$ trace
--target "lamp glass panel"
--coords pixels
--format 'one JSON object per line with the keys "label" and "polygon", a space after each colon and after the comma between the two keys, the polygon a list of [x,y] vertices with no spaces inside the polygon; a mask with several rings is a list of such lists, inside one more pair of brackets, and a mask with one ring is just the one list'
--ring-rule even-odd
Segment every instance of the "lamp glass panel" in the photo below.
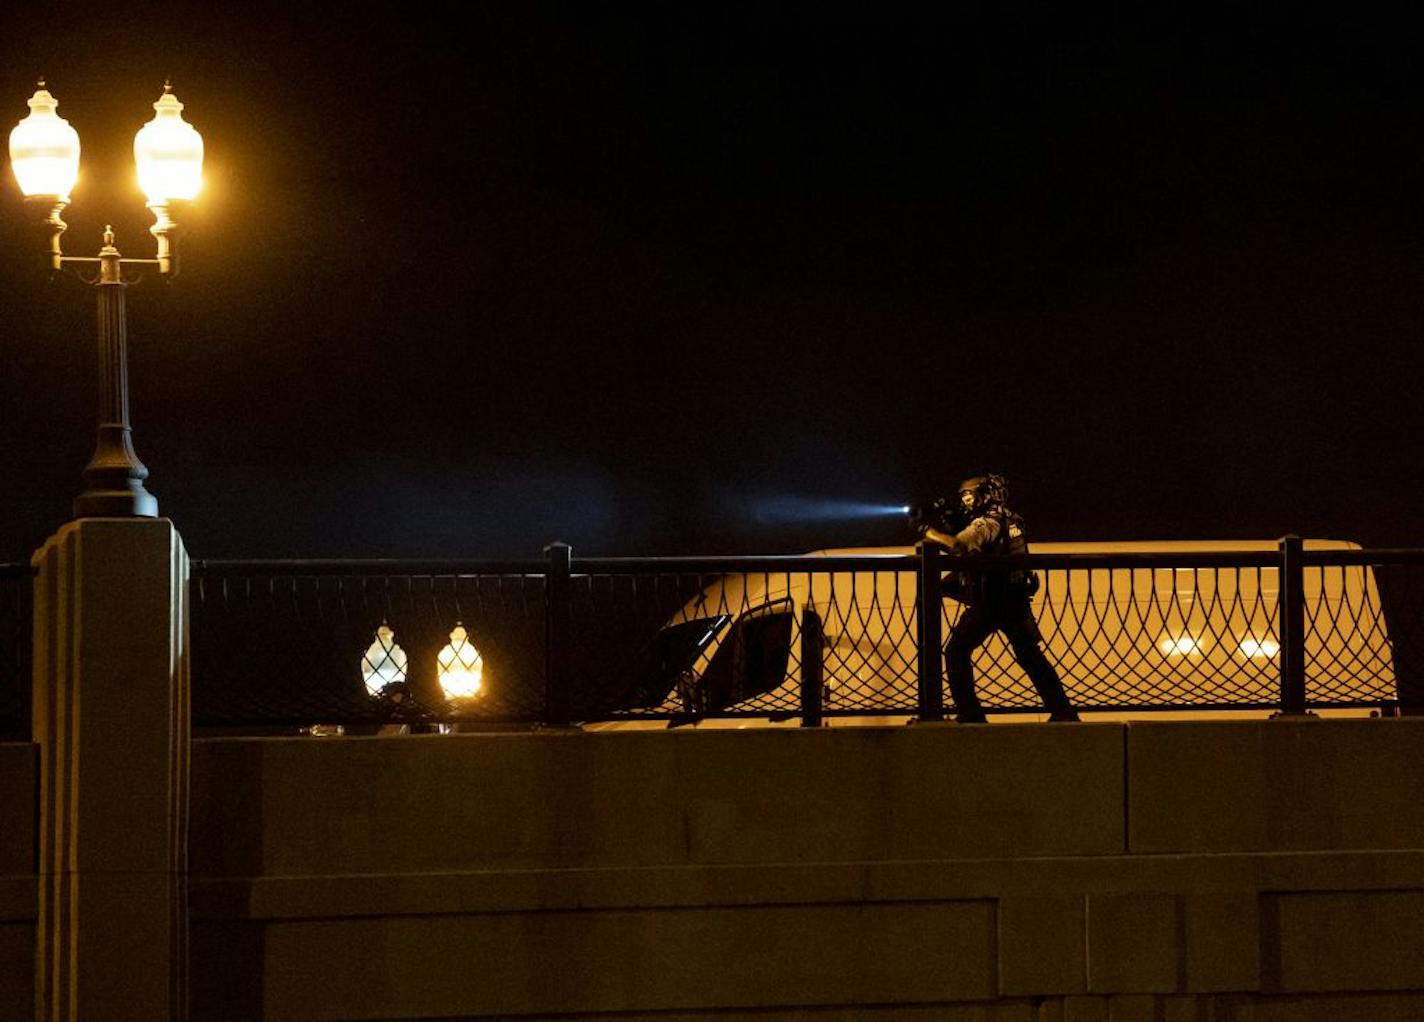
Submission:
{"label": "lamp glass panel", "polygon": [[437,678],[447,700],[458,700],[471,698],[480,692],[482,685],[483,662],[482,657],[473,644],[463,626],[457,625],[450,635],[450,642],[437,655]]}
{"label": "lamp glass panel", "polygon": [[39,88],[28,102],[30,114],[13,128],[9,137],[9,149],[12,169],[23,194],[27,196],[50,195],[67,198],[77,179],[80,151],[78,133],[56,112],[57,102],[45,89]]}
{"label": "lamp glass panel", "polygon": [[378,697],[387,685],[402,683],[406,680],[408,660],[406,652],[394,641],[394,632],[384,623],[376,632],[374,640],[362,657],[362,673],[367,692]]}
{"label": "lamp glass panel", "polygon": [[134,139],[134,152],[139,184],[151,204],[161,204],[173,200],[193,199],[201,189],[204,152],[202,137],[182,116],[183,106],[171,92],[167,92],[154,104],[155,116],[139,130]]}

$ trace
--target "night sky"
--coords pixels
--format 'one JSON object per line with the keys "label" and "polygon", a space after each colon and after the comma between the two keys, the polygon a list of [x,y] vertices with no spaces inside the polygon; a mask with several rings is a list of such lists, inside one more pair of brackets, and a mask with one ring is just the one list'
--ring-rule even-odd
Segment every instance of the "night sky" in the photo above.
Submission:
{"label": "night sky", "polygon": [[[766,511],[778,497],[900,503],[948,491],[964,473],[999,470],[1037,539],[1270,538],[1289,532],[1388,546],[1422,546],[1419,409],[1424,352],[1424,68],[1413,26],[1309,17],[1289,8],[1227,19],[1134,10],[1040,16],[1016,5],[836,8],[680,3],[653,7],[509,4],[474,8],[461,28],[411,4],[320,15],[250,4],[105,11],[86,4],[46,27],[37,8],[3,15],[0,52],[7,131],[42,75],[85,145],[64,250],[94,256],[108,221],[125,256],[151,257],[150,219],[132,179],[131,141],[168,76],[208,146],[207,187],[190,215],[177,281],[145,280],[127,294],[134,440],[154,493],[196,557],[529,557],[557,538],[584,555],[781,553],[912,541],[895,519],[790,522]],[[9,170],[0,204],[0,560],[22,560],[66,518],[94,441],[94,296],[74,280],[46,283]]]}

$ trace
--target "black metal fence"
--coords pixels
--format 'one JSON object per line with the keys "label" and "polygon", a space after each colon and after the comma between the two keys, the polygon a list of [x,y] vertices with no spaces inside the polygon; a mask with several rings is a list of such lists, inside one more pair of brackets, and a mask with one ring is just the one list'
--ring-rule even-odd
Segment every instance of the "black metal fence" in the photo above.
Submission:
{"label": "black metal fence", "polygon": [[[351,729],[478,722],[483,726],[746,718],[814,724],[833,718],[890,716],[934,719],[953,711],[944,688],[941,648],[960,606],[938,597],[945,578],[1013,568],[1035,573],[1041,584],[1033,605],[1048,652],[1077,707],[1088,710],[1373,708],[1424,705],[1424,550],[1309,549],[1285,540],[1278,549],[1245,553],[1041,554],[1006,560],[949,560],[934,546],[917,555],[664,559],[572,559],[566,546],[551,546],[547,559],[521,562],[194,561],[191,587],[194,722],[197,727],[285,731],[332,723]],[[29,734],[32,572],[29,565],[0,564],[0,739]],[[1034,692],[1002,639],[995,636],[975,656],[982,702],[993,712],[1037,711]],[[920,616],[922,601],[941,611]]]}
{"label": "black metal fence", "polygon": [[31,673],[32,567],[24,564],[0,564],[0,739],[28,738],[31,732],[30,705]]}
{"label": "black metal fence", "polygon": [[[1310,550],[1289,539],[1277,549],[1246,553],[1038,554],[1017,559],[949,559],[933,546],[912,557],[883,555],[680,559],[574,559],[558,544],[545,560],[521,562],[193,562],[193,723],[208,728],[376,727],[382,724],[668,722],[740,716],[814,725],[836,717],[914,716],[934,720],[954,709],[947,704],[940,650],[960,605],[940,598],[944,577],[1013,569],[1033,572],[1041,581],[1034,605],[1047,652],[1080,710],[1379,708],[1424,704],[1419,668],[1424,661],[1424,551]],[[1035,712],[1037,699],[1002,639],[996,636],[975,657],[981,699],[991,712]]]}

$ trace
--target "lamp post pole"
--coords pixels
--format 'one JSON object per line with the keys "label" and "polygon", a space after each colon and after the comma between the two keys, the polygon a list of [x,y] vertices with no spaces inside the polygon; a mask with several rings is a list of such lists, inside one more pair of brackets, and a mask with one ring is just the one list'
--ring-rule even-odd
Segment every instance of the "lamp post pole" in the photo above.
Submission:
{"label": "lamp post pole", "polygon": [[115,247],[112,229],[106,227],[103,247],[98,255],[99,275],[93,285],[97,294],[97,330],[99,365],[99,417],[95,450],[83,473],[86,490],[73,502],[74,517],[157,517],[157,499],[143,486],[149,472],[136,455],[131,436],[127,371],[125,293],[127,285],[122,276],[123,260]]}

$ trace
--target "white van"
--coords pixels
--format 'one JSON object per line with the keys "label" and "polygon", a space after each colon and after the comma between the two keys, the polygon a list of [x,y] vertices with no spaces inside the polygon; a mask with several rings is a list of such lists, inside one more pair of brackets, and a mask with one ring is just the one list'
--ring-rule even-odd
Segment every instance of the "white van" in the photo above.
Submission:
{"label": "white van", "polygon": [[[821,652],[821,705],[829,723],[902,720],[915,714],[918,664],[913,547],[823,550],[810,556],[854,559],[855,570],[812,572],[793,566],[722,576],[668,619],[635,687],[628,717],[646,715],[714,725],[714,715],[731,715],[720,726],[799,721],[803,656]],[[1050,567],[1039,571],[1042,586],[1033,602],[1046,648],[1075,704],[1121,718],[1145,713],[1266,715],[1280,697],[1279,589],[1278,541],[1034,542],[1034,554],[1163,555],[1135,567]],[[1384,703],[1397,699],[1397,685],[1386,623],[1373,573],[1367,565],[1306,566],[1303,575],[1307,699],[1314,703]],[[1038,704],[1034,690],[997,633],[976,653],[976,679],[988,712],[1032,713]],[[1306,552],[1359,550],[1357,543],[1305,539]],[[960,606],[945,599],[941,633],[948,637]],[[1229,555],[1250,554],[1250,567],[1219,566]],[[820,642],[802,643],[804,622],[820,629]],[[1171,556],[1183,554],[1182,563],[1214,559],[1216,566],[1176,567]]]}

